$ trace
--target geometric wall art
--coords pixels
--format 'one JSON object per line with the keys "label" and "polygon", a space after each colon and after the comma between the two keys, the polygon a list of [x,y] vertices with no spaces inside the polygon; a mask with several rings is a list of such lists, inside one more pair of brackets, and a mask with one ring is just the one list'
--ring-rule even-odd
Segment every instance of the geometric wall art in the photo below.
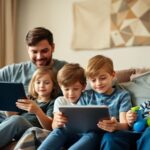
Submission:
{"label": "geometric wall art", "polygon": [[127,46],[144,45],[150,45],[150,0],[114,0],[112,1],[111,16],[111,47]]}
{"label": "geometric wall art", "polygon": [[104,49],[120,47],[137,46],[150,45],[150,0],[85,0],[87,1],[77,2],[73,4],[74,29],[73,33],[72,48],[78,50],[91,49],[89,50],[96,49]]}

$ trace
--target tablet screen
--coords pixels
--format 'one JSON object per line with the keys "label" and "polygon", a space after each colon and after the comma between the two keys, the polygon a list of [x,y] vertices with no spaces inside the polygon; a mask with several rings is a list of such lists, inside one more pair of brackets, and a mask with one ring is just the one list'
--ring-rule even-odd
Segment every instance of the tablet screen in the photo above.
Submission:
{"label": "tablet screen", "polygon": [[16,101],[19,99],[26,98],[26,96],[24,88],[22,83],[16,83],[4,82],[0,82],[0,110],[9,111],[14,111],[16,112],[21,111],[20,109],[16,107]]}
{"label": "tablet screen", "polygon": [[60,111],[64,113],[64,114],[68,119],[68,124],[67,122],[66,127],[70,129],[73,132],[87,132],[93,130],[93,131],[100,130],[97,126],[98,121],[101,120],[106,120],[110,119],[109,112],[109,110],[107,106],[90,105],[92,106],[86,105],[88,106],[60,106],[59,109]]}

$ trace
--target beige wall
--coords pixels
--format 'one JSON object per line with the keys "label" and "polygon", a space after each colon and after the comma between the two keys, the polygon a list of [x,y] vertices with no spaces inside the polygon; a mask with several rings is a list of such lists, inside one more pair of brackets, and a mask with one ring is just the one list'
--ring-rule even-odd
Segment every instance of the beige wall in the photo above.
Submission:
{"label": "beige wall", "polygon": [[89,51],[76,51],[72,49],[71,48],[71,43],[73,27],[72,12],[72,3],[75,1],[83,1],[81,0],[18,0],[19,4],[18,3],[19,8],[18,15],[18,24],[17,31],[18,31],[16,58],[16,62],[18,62],[29,59],[27,53],[24,40],[27,32],[30,29],[37,26],[43,26],[50,29],[54,34],[54,38],[56,46],[54,54],[54,58],[66,60],[69,62],[77,62],[81,64],[81,65],[85,67],[88,60],[90,58],[95,55],[100,54],[102,54],[112,58],[114,62],[114,65],[116,70],[120,69],[124,69],[132,67],[150,67],[150,47],[148,46],[145,47],[123,48],[105,50]]}

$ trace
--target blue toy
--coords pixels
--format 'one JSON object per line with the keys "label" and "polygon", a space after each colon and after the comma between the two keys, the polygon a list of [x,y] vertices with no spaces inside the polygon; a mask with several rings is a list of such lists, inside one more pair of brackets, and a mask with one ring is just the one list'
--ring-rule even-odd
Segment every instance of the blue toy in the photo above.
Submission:
{"label": "blue toy", "polygon": [[144,119],[143,116],[143,111],[139,109],[141,108],[138,106],[133,107],[131,109],[132,111],[137,113],[137,117],[136,121],[133,126],[133,130],[137,132],[141,132],[144,131],[147,126],[150,126],[150,118]]}

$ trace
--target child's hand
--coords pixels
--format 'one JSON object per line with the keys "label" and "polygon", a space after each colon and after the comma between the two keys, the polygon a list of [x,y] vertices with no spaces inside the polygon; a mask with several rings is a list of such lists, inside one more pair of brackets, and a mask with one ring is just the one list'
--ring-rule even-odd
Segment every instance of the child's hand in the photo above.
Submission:
{"label": "child's hand", "polygon": [[40,108],[33,100],[25,99],[20,99],[16,102],[16,106],[20,109],[30,112],[36,114]]}
{"label": "child's hand", "polygon": [[65,126],[66,122],[67,124],[68,119],[64,116],[62,112],[55,112],[54,115],[52,126],[53,130],[55,128],[60,128],[64,126]]}
{"label": "child's hand", "polygon": [[129,126],[133,126],[132,125],[136,120],[137,117],[137,113],[132,111],[133,110],[129,110],[126,114],[126,118]]}
{"label": "child's hand", "polygon": [[102,129],[109,132],[113,132],[113,131],[117,130],[118,123],[116,119],[117,118],[112,117],[111,120],[103,120],[98,122],[97,126]]}

